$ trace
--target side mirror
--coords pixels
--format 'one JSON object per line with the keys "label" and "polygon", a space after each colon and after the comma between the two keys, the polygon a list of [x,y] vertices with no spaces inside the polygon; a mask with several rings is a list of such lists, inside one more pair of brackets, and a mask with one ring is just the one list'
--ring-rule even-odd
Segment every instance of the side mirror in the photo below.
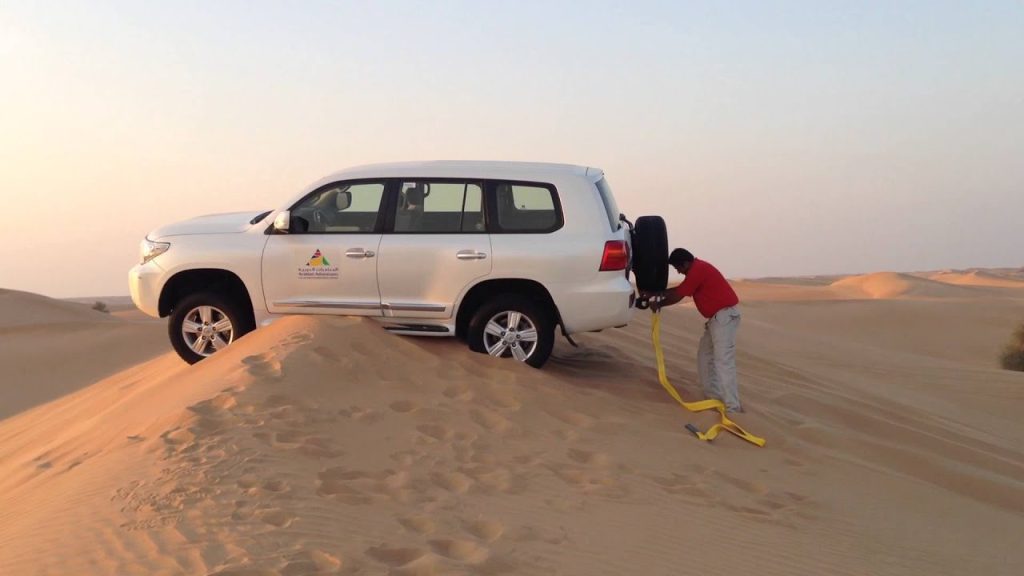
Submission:
{"label": "side mirror", "polygon": [[346,191],[339,192],[336,196],[336,207],[339,212],[345,210],[351,206],[352,195],[351,192],[346,190]]}
{"label": "side mirror", "polygon": [[273,224],[273,228],[276,233],[288,233],[290,230],[290,211],[283,211],[276,216]]}

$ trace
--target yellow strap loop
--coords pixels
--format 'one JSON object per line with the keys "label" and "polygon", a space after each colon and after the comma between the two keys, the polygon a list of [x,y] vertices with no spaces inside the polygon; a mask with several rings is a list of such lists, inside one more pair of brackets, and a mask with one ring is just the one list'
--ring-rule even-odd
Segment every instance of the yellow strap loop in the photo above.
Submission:
{"label": "yellow strap loop", "polygon": [[752,435],[736,423],[728,418],[724,404],[720,400],[712,399],[693,402],[685,402],[667,378],[663,352],[660,340],[660,312],[654,312],[652,322],[652,337],[657,363],[659,381],[666,391],[685,409],[692,412],[698,412],[713,409],[718,411],[720,415],[720,421],[705,432],[701,432],[695,428],[691,429],[699,439],[706,441],[714,440],[721,430],[726,430],[743,439],[760,447],[765,446],[765,439]]}

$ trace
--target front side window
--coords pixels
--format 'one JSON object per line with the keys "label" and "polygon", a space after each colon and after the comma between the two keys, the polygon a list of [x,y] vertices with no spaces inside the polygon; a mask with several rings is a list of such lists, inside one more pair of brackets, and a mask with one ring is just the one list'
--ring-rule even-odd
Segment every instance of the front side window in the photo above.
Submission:
{"label": "front side window", "polygon": [[294,207],[291,212],[291,233],[371,233],[376,231],[381,202],[384,196],[385,186],[384,182],[370,182],[349,184],[345,183],[334,184],[324,187],[310,195]]}
{"label": "front side window", "polygon": [[395,215],[394,233],[482,233],[486,232],[482,198],[482,185],[476,182],[449,182],[403,181],[401,185]]}
{"label": "front side window", "polygon": [[550,232],[558,228],[561,223],[560,214],[553,187],[538,185],[507,183],[497,183],[495,194],[497,213],[497,223],[501,232]]}

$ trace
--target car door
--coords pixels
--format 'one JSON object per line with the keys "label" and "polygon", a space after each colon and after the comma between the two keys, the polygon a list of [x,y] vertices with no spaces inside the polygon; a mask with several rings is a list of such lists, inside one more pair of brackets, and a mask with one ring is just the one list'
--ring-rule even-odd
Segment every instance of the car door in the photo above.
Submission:
{"label": "car door", "polygon": [[491,272],[491,249],[485,221],[482,182],[433,179],[403,179],[400,184],[389,218],[389,226],[380,243],[378,273],[384,315],[390,317],[415,318],[447,318],[452,315],[456,300],[466,287]]}
{"label": "car door", "polygon": [[386,180],[337,182],[318,188],[291,208],[289,233],[272,233],[265,246],[262,264],[262,278],[268,311],[275,313],[317,313],[374,316],[381,315],[380,297],[377,278],[377,259],[383,223],[382,212],[387,184]]}

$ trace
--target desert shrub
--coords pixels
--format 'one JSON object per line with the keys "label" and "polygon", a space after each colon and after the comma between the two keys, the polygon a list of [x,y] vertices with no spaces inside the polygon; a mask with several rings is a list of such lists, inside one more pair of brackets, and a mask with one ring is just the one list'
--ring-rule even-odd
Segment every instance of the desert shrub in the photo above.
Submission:
{"label": "desert shrub", "polygon": [[97,301],[90,307],[94,310],[105,313],[109,313],[110,312],[107,306],[103,301]]}
{"label": "desert shrub", "polygon": [[1003,368],[1009,370],[1024,371],[1024,324],[1017,329],[1009,343],[1004,350],[1001,356],[1001,364]]}

